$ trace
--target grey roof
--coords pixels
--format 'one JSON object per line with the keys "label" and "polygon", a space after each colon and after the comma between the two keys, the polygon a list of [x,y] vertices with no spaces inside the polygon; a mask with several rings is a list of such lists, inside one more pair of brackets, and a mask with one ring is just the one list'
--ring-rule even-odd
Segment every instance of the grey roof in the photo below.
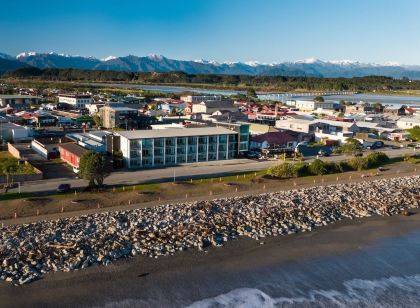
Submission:
{"label": "grey roof", "polygon": [[415,123],[420,123],[420,117],[401,117],[398,121],[404,122]]}
{"label": "grey roof", "polygon": [[59,148],[62,148],[71,153],[79,157],[80,158],[83,154],[88,152],[89,151],[79,145],[74,143],[66,143],[64,144],[59,144]]}
{"label": "grey roof", "polygon": [[204,103],[208,108],[219,108],[221,109],[226,108],[230,108],[234,107],[234,103],[232,101],[228,100],[208,100],[200,103],[200,104]]}
{"label": "grey roof", "polygon": [[103,106],[105,107],[101,107],[104,108],[108,107],[112,110],[117,111],[138,111],[138,109],[122,106]]}
{"label": "grey roof", "polygon": [[23,99],[40,99],[42,98],[38,96],[26,95],[22,95],[16,94],[14,95],[0,95],[0,99],[12,99],[16,98]]}
{"label": "grey roof", "polygon": [[178,137],[201,136],[213,135],[228,134],[238,134],[231,130],[221,127],[201,127],[199,128],[171,129],[144,130],[126,131],[121,131],[117,132],[117,134],[128,139],[158,138],[169,137]]}

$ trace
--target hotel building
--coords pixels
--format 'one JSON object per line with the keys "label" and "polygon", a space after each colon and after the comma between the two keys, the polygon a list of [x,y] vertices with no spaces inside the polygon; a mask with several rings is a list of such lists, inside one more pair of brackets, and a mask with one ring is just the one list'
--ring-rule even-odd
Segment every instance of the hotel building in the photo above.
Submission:
{"label": "hotel building", "polygon": [[128,168],[141,168],[160,167],[177,164],[232,159],[238,157],[240,150],[239,133],[235,131],[222,127],[201,127],[197,128],[179,128],[148,130],[126,131],[117,132],[116,135],[120,137],[120,150],[122,151],[125,163]]}

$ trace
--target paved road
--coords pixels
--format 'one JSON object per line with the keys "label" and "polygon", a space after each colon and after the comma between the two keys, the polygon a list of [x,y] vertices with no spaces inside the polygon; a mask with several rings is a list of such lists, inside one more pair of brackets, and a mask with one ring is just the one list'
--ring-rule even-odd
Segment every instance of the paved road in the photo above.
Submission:
{"label": "paved road", "polygon": [[[113,172],[110,176],[105,179],[105,184],[110,185],[130,185],[148,182],[160,182],[173,180],[174,174],[177,180],[214,176],[220,176],[231,173],[245,172],[263,170],[280,162],[276,160],[263,161],[244,159],[237,159],[235,160],[197,163],[165,168],[130,171],[125,171]],[[54,191],[60,183],[69,183],[72,187],[77,188],[85,187],[88,181],[74,178],[60,178],[31,182],[26,182],[21,185],[21,192],[45,192]],[[401,156],[408,153],[412,154],[414,149],[382,149],[381,151],[386,153],[390,158]],[[345,156],[331,156],[331,157],[322,158],[326,161],[337,161],[349,158]],[[315,158],[310,157],[306,159],[307,162]],[[9,191],[17,192],[18,188]]]}

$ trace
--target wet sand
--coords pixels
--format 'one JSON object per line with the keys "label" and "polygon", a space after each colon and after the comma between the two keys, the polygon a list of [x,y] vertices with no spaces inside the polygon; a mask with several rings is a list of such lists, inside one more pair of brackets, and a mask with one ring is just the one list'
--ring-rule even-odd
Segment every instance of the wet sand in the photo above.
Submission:
{"label": "wet sand", "polygon": [[267,238],[263,239],[265,244],[261,245],[259,241],[245,238],[229,242],[222,248],[211,248],[207,253],[194,250],[178,253],[173,256],[163,257],[156,259],[140,256],[116,262],[107,267],[93,267],[78,271],[49,273],[41,280],[22,286],[17,287],[5,282],[0,282],[0,307],[62,307],[105,306],[132,306],[135,299],[135,306],[164,307],[183,306],[204,298],[211,297],[234,289],[252,285],[257,273],[263,273],[275,266],[297,265],[302,262],[326,256],[345,254],[356,252],[387,238],[400,236],[420,229],[420,213],[411,216],[375,217],[353,220],[347,220],[309,232],[292,235]]}

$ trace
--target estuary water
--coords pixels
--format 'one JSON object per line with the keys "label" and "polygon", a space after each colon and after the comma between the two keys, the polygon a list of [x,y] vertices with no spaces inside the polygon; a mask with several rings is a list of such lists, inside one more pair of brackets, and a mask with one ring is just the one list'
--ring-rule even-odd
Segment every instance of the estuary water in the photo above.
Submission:
{"label": "estuary water", "polygon": [[[246,93],[245,91],[223,90],[200,88],[177,86],[153,85],[130,84],[118,83],[111,84],[97,83],[90,83],[91,85],[98,86],[109,86],[118,88],[135,89],[141,89],[149,91],[155,91],[163,93],[179,93],[188,92],[209,95],[220,95],[227,96]],[[385,105],[393,106],[397,106],[405,104],[411,106],[420,106],[420,96],[392,96],[368,94],[359,93],[361,94],[347,95],[333,95],[325,96],[326,99],[336,101],[344,100],[358,102],[358,101],[373,102],[379,102]],[[310,96],[301,96],[297,94],[296,95],[283,98],[286,99],[301,99],[308,100],[314,98]]]}

